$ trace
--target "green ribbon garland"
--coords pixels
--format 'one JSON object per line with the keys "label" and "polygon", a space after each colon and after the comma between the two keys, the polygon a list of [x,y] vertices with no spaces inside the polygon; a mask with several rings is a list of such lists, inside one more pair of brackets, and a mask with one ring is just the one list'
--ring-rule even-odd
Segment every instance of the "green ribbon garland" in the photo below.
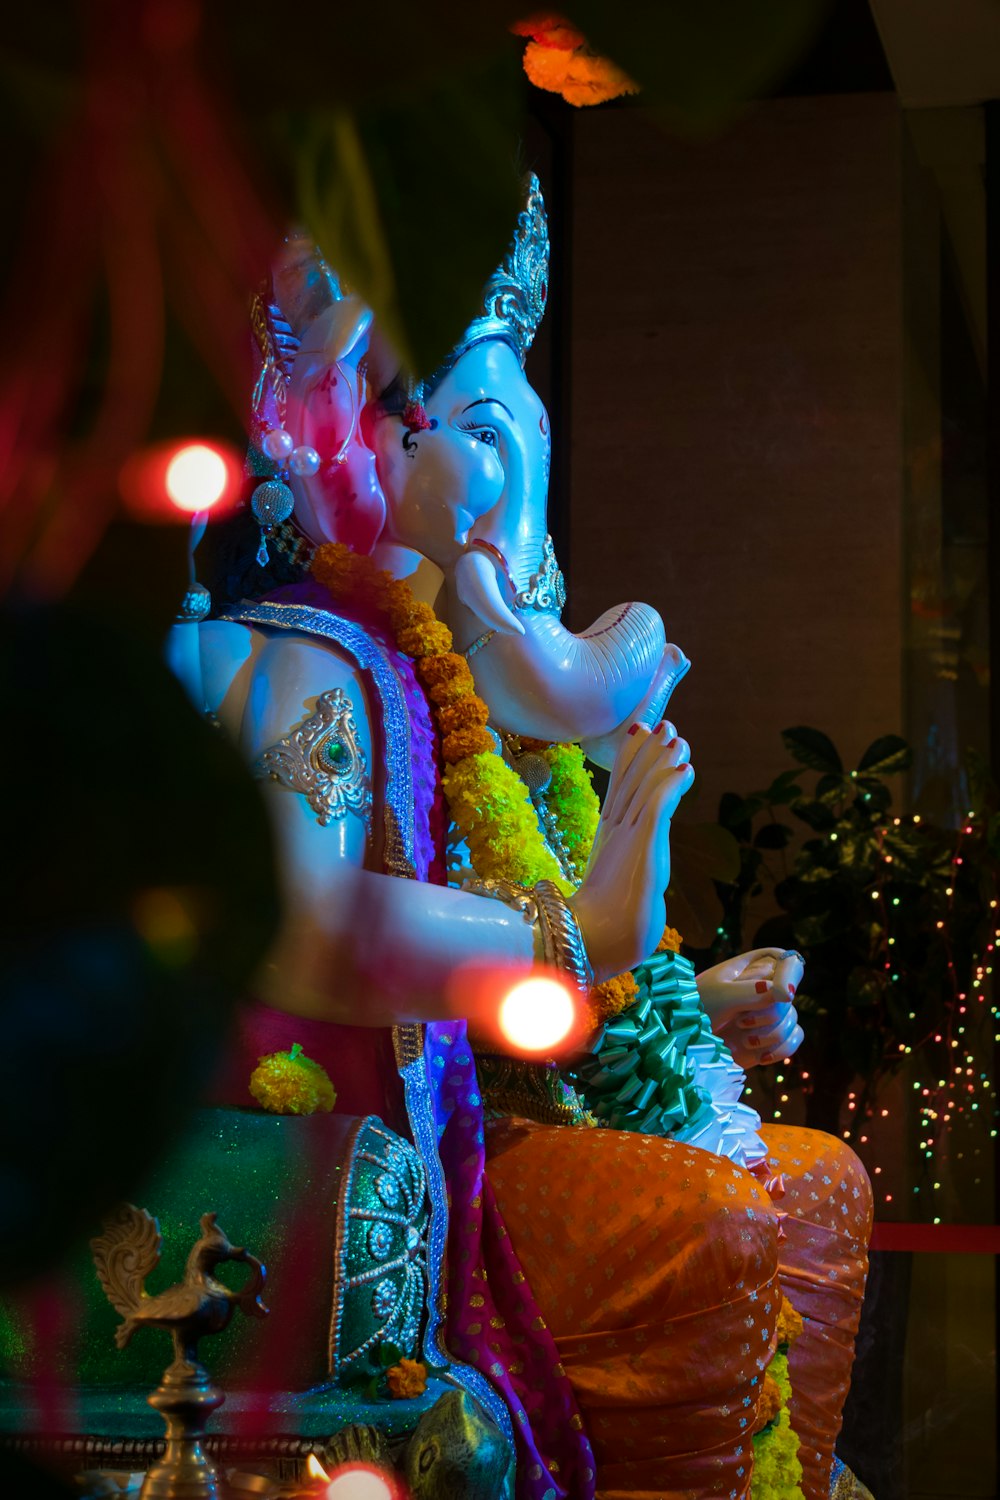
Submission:
{"label": "green ribbon garland", "polygon": [[583,1103],[601,1123],[615,1129],[651,1134],[670,1135],[700,1129],[714,1111],[711,1091],[695,1082],[696,1062],[687,1052],[697,1044],[701,1064],[729,1061],[726,1045],[713,1034],[696,986],[691,961],[674,952],[657,952],[633,971],[639,992],[636,1002],[604,1027],[583,1057],[574,1060],[571,1077]]}

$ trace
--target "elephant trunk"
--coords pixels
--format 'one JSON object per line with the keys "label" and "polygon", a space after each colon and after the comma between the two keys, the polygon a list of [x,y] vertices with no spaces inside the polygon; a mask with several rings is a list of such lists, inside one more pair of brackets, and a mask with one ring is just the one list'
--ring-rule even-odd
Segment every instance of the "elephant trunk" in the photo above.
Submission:
{"label": "elephant trunk", "polygon": [[481,550],[465,553],[454,569],[452,619],[457,642],[467,648],[476,640],[487,637],[469,658],[477,689],[490,705],[494,723],[514,733],[552,741],[580,740],[608,734],[623,724],[648,693],[665,651],[665,630],[658,612],[643,603],[627,603],[610,609],[581,634],[570,633],[555,613],[526,608],[514,611],[503,593],[507,580],[499,575],[492,561]]}

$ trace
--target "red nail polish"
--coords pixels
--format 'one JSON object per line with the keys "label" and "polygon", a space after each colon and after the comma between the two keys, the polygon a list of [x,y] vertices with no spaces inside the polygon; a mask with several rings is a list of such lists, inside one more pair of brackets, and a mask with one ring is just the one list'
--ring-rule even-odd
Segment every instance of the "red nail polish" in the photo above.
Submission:
{"label": "red nail polish", "polygon": [[752,1047],[756,1047],[760,1045],[760,1040],[759,1036],[753,1035],[748,1038],[748,1045]]}
{"label": "red nail polish", "polygon": [[788,984],[788,989],[789,997],[793,998],[796,992],[796,986],[792,984]]}
{"label": "red nail polish", "polygon": [[667,742],[668,748],[673,746],[677,744],[677,738],[675,737],[671,739]]}
{"label": "red nail polish", "polygon": [[768,1065],[774,1061],[774,1056],[770,1052],[761,1056],[761,1065]]}
{"label": "red nail polish", "polygon": [[629,728],[627,732],[629,736],[636,734],[641,726],[637,723],[633,723]]}
{"label": "red nail polish", "polygon": [[759,979],[755,984],[755,991],[759,994],[763,994],[767,993],[769,986],[768,982]]}

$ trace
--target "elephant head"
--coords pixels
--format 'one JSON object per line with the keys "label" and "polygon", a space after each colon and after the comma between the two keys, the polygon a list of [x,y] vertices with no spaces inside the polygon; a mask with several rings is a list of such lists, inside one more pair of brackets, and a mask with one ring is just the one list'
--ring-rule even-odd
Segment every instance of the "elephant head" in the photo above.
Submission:
{"label": "elephant head", "polygon": [[495,724],[522,735],[550,740],[606,737],[629,720],[650,692],[667,648],[662,620],[650,605],[629,603],[613,607],[579,635],[569,631],[559,618],[565,595],[546,525],[550,438],[546,408],[525,377],[516,352],[506,340],[489,337],[465,350],[425,400],[426,428],[409,432],[399,417],[382,419],[374,427],[373,441],[388,511],[386,532],[394,542],[430,558],[444,572],[448,593],[448,615],[458,650],[468,651],[477,689],[490,706]]}
{"label": "elephant head", "polygon": [[314,542],[337,537],[410,574],[428,561],[443,585],[438,599],[498,728],[549,741],[584,740],[594,758],[609,763],[616,735],[636,717],[652,724],[688,663],[677,647],[667,645],[661,616],[648,604],[617,604],[577,635],[559,619],[565,594],[546,525],[550,446],[548,414],[524,373],[524,358],[543,310],[547,288],[548,238],[540,189],[533,178],[514,242],[484,292],[483,307],[443,370],[428,385],[422,403],[389,398],[365,402],[365,388],[384,394],[378,347],[370,348],[369,316],[341,288],[316,252],[292,240],[273,282],[298,344],[287,378],[288,425],[296,442],[313,446],[326,460],[315,475],[294,478],[297,523]]}

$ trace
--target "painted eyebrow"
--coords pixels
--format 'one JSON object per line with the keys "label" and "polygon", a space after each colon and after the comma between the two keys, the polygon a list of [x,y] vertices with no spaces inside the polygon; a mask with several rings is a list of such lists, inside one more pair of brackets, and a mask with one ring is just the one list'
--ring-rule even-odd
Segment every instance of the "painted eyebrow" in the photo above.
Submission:
{"label": "painted eyebrow", "polygon": [[462,414],[478,406],[485,404],[495,404],[501,407],[513,423],[516,420],[511,411],[503,402],[496,398],[481,398],[473,402],[463,409]]}

